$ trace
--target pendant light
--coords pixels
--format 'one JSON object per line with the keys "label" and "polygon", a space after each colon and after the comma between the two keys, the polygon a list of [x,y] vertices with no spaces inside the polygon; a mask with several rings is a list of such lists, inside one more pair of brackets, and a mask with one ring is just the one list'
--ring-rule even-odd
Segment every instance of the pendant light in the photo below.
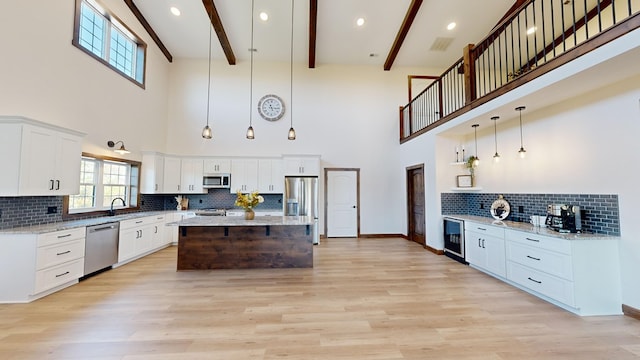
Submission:
{"label": "pendant light", "polygon": [[479,160],[477,146],[477,127],[479,127],[479,124],[473,124],[472,126],[474,129],[475,148],[475,158],[473,162],[474,167],[479,165]]}
{"label": "pendant light", "polygon": [[252,126],[252,105],[253,99],[252,92],[253,88],[252,84],[253,80],[253,55],[255,51],[254,46],[254,0],[252,0],[251,5],[251,43],[249,51],[250,51],[250,108],[250,123],[246,133],[246,138],[252,141],[255,137],[254,134],[254,130]]}
{"label": "pendant light", "polygon": [[210,103],[210,99],[211,77],[211,51],[212,31],[212,27],[209,23],[209,42],[208,65],[208,78],[207,101],[206,124],[202,131],[202,137],[205,139],[212,139],[212,130],[209,125]]}
{"label": "pendant light", "polygon": [[296,135],[295,131],[293,127],[293,111],[292,113],[293,105],[292,107],[293,101],[293,50],[294,28],[294,0],[291,0],[291,32],[290,55],[290,103],[291,101],[290,108],[290,128],[288,132],[288,140],[296,140]]}
{"label": "pendant light", "polygon": [[521,146],[518,152],[520,157],[521,158],[525,158],[526,154],[526,151],[523,146],[523,142],[522,123],[522,117],[521,115],[522,111],[526,109],[526,107],[524,106],[520,106],[514,109],[517,111],[519,111],[520,125],[521,145]]}
{"label": "pendant light", "polygon": [[497,121],[499,118],[499,116],[495,116],[490,119],[494,121],[494,129],[495,149],[495,153],[493,157],[495,163],[499,162],[500,158],[500,155],[498,154],[497,147]]}

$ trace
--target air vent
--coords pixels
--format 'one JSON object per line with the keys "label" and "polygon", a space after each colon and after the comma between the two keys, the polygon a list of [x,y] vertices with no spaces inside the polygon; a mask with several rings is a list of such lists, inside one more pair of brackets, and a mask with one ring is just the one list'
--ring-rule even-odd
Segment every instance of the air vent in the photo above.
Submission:
{"label": "air vent", "polygon": [[454,39],[455,38],[443,37],[437,37],[433,43],[430,48],[430,51],[446,51],[446,49],[450,46]]}

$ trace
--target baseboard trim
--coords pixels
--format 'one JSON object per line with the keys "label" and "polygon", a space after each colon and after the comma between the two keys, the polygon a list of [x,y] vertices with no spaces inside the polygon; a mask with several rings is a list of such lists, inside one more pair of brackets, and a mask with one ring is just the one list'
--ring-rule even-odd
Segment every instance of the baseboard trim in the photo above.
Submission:
{"label": "baseboard trim", "polygon": [[631,317],[637,320],[640,320],[640,310],[624,304],[622,304],[622,310],[624,315]]}
{"label": "baseboard trim", "polygon": [[360,233],[359,238],[401,238],[406,239],[406,236],[402,234],[361,234]]}
{"label": "baseboard trim", "polygon": [[433,248],[427,245],[422,246],[427,250],[437,255],[444,255],[444,251],[442,250]]}

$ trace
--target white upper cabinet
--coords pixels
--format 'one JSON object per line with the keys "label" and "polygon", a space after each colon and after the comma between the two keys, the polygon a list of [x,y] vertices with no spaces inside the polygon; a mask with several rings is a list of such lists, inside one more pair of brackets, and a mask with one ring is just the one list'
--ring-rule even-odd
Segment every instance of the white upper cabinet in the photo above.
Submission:
{"label": "white upper cabinet", "polygon": [[231,173],[231,159],[215,158],[211,158],[206,160],[205,158],[203,168],[204,166],[203,173],[206,174]]}
{"label": "white upper cabinet", "polygon": [[233,193],[239,191],[243,193],[247,193],[258,190],[258,159],[233,159],[231,163],[231,185],[230,192]]}
{"label": "white upper cabinet", "polygon": [[283,156],[284,166],[284,176],[320,176],[320,156]]}
{"label": "white upper cabinet", "polygon": [[279,159],[260,159],[258,165],[258,191],[261,193],[267,193],[282,194],[284,191],[284,183],[283,160]]}
{"label": "white upper cabinet", "polygon": [[81,155],[82,157],[82,139],[84,134],[33,120],[19,117],[0,117],[0,151],[4,154],[0,159],[0,166],[3,170],[0,176],[0,196],[31,196],[66,195],[77,194],[79,190]]}
{"label": "white upper cabinet", "polygon": [[164,157],[162,154],[152,153],[143,153],[142,159],[141,190],[141,194],[147,194],[162,193],[164,184]]}
{"label": "white upper cabinet", "polygon": [[163,191],[165,193],[181,193],[181,178],[182,180],[181,171],[181,158],[169,156],[165,156],[164,159]]}
{"label": "white upper cabinet", "polygon": [[203,188],[203,159],[191,159],[183,158],[181,161],[181,193],[201,193],[205,192]]}
{"label": "white upper cabinet", "polygon": [[182,158],[171,156],[164,156],[164,163],[163,193],[177,194],[200,193],[205,193],[202,185],[203,175],[203,159]]}

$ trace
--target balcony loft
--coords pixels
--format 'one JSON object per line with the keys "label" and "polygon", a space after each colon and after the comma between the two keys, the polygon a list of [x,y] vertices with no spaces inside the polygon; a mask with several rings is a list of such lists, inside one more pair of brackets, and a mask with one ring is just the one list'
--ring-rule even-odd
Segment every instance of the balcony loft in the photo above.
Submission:
{"label": "balcony loft", "polygon": [[400,108],[400,144],[437,128],[441,132],[503,108],[513,112],[514,103],[526,97],[528,107],[541,108],[640,73],[638,62],[640,58],[640,0],[526,0],[512,15],[504,19],[487,37],[477,44],[467,46],[463,52],[463,56],[430,84],[406,105]]}

